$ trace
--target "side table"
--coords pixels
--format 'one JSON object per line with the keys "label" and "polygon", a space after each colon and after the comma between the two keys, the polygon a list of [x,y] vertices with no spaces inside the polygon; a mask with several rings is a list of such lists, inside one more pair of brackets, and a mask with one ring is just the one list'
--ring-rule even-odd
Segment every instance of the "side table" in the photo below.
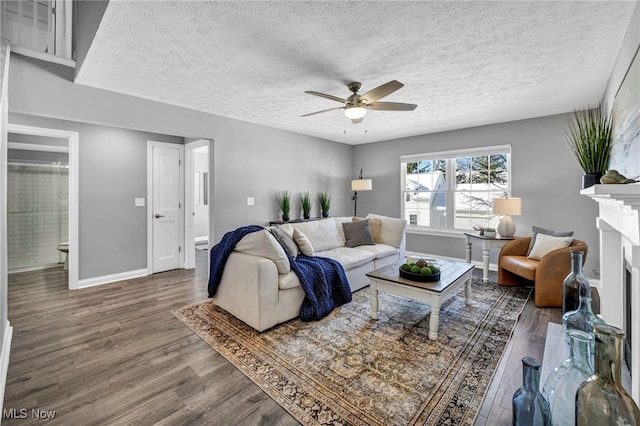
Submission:
{"label": "side table", "polygon": [[472,247],[472,240],[475,239],[479,240],[482,244],[483,254],[483,281],[488,281],[489,263],[490,248],[501,248],[508,242],[517,238],[518,237],[488,237],[475,233],[465,232],[466,246],[466,262],[471,263]]}

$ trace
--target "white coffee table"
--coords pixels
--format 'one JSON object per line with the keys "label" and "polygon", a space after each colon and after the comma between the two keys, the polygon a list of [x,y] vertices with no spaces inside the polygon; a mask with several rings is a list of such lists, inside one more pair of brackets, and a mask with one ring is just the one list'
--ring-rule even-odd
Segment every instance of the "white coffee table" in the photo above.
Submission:
{"label": "white coffee table", "polygon": [[372,294],[371,302],[372,318],[378,320],[378,292],[382,291],[421,301],[431,306],[431,314],[429,324],[429,339],[436,340],[439,323],[439,313],[441,304],[446,298],[465,285],[465,293],[466,305],[470,304],[471,294],[471,281],[474,265],[469,263],[456,262],[444,260],[436,260],[436,264],[441,268],[441,280],[434,282],[420,282],[410,280],[400,277],[399,270],[400,264],[385,267],[366,274],[370,280],[370,290]]}

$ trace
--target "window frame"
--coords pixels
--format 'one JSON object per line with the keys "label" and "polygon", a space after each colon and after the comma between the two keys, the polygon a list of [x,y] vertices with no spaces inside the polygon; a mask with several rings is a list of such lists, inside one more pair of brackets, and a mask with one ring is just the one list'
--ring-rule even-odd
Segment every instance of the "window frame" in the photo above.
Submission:
{"label": "window frame", "polygon": [[497,145],[435,152],[400,155],[400,197],[401,217],[407,221],[407,232],[419,234],[461,236],[470,229],[454,228],[455,220],[448,222],[446,227],[442,227],[419,225],[411,225],[406,210],[406,164],[414,162],[436,160],[446,160],[446,213],[447,217],[455,217],[455,200],[456,188],[456,179],[450,176],[456,176],[456,159],[461,158],[488,155],[506,154],[506,162],[507,182],[505,191],[507,196],[511,196],[512,170],[512,148],[510,144]]}

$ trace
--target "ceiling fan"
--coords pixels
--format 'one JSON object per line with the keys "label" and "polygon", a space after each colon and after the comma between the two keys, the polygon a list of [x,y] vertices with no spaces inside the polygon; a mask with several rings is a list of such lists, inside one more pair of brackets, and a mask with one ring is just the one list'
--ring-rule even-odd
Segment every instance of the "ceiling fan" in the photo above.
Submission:
{"label": "ceiling fan", "polygon": [[391,102],[378,102],[378,100],[393,93],[405,85],[395,80],[392,80],[373,89],[361,95],[358,92],[362,86],[360,82],[352,82],[347,84],[348,89],[353,93],[346,99],[314,91],[305,91],[305,93],[336,101],[344,104],[343,106],[315,112],[300,116],[305,117],[330,111],[340,109],[345,109],[345,115],[355,124],[362,122],[367,109],[376,110],[399,111],[412,111],[418,106],[414,104]]}

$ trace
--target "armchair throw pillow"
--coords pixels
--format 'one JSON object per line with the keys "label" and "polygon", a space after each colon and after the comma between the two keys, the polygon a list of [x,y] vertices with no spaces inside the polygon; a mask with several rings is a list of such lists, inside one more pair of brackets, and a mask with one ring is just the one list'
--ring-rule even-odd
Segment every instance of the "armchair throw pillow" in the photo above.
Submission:
{"label": "armchair throw pillow", "polygon": [[558,237],[573,237],[574,231],[555,231],[536,226],[532,226],[532,237],[526,255],[529,256],[533,248],[538,234],[543,234]]}
{"label": "armchair throw pillow", "polygon": [[554,250],[570,246],[573,240],[573,237],[557,237],[544,234],[540,233],[537,237],[533,248],[530,253],[527,257],[531,259],[538,260],[542,259],[545,255]]}

